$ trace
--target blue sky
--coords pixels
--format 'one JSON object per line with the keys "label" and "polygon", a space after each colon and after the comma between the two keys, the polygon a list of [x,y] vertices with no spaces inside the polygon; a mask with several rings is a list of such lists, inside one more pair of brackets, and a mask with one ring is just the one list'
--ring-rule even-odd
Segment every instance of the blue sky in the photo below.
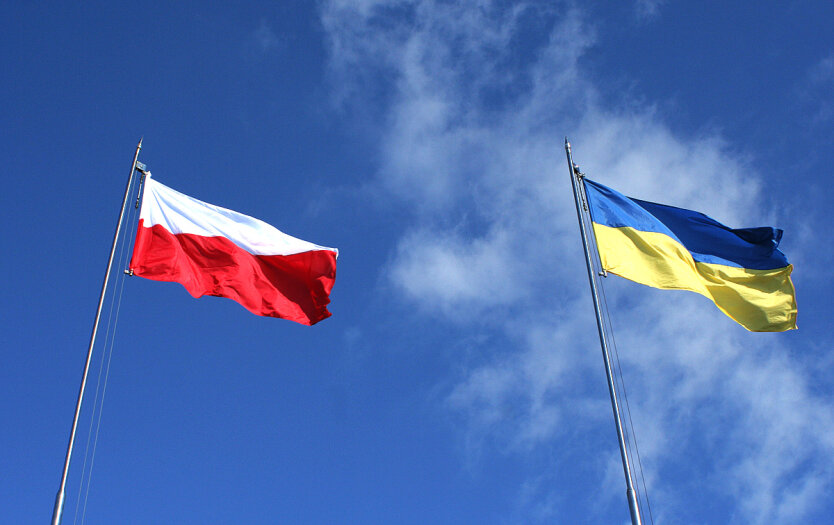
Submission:
{"label": "blue sky", "polygon": [[[69,481],[64,523],[441,523],[627,523],[625,491],[562,144],[570,136],[576,161],[589,176],[631,196],[699,210],[733,227],[772,225],[786,230],[781,247],[795,267],[800,330],[781,334],[749,334],[696,294],[651,290],[612,276],[604,282],[656,524],[824,522],[834,513],[834,389],[830,329],[831,289],[830,174],[834,159],[834,7],[828,2],[697,3],[693,2],[332,1],[256,2],[207,8],[203,3],[6,3],[0,23],[3,173],[2,240],[4,366],[0,375],[0,494],[6,523],[43,523],[52,513],[85,354],[125,180],[136,143],[144,135],[141,157],[158,180],[191,196],[260,218],[291,234],[341,251],[329,319],[311,328],[252,315],[230,300],[190,297],[181,286],[119,276],[114,285],[124,286],[109,369],[99,343]],[[85,453],[100,369],[108,380],[94,456]],[[90,489],[78,485],[93,464]]]}

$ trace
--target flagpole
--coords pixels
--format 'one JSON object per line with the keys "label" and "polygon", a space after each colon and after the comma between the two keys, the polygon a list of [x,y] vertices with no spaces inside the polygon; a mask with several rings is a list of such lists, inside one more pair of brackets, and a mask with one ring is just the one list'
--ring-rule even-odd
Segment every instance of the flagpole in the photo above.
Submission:
{"label": "flagpole", "polygon": [[64,501],[66,484],[82,403],[100,318],[117,246],[122,223],[133,177],[136,170],[138,158],[142,145],[142,138],[137,146],[127,183],[124,197],[116,228],[98,305],[95,318],[78,396],[66,455],[59,490],[57,494],[53,511],[52,525],[60,525]]}
{"label": "flagpole", "polygon": [[582,175],[579,171],[578,166],[573,163],[570,144],[566,137],[565,142],[565,148],[576,208],[586,261],[586,263],[596,317],[598,330],[603,356],[611,403],[615,421],[619,445],[627,489],[627,495],[632,525],[642,525],[638,503],[632,480],[629,461],[615,388],[610,357],[607,345],[600,307],[596,283],[593,272],[593,264],[588,244],[588,238],[580,204],[581,182]]}

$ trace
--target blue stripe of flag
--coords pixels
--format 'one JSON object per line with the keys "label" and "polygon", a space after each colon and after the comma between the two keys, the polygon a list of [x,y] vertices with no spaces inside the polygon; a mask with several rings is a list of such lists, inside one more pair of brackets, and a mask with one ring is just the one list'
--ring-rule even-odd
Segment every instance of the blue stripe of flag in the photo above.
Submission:
{"label": "blue stripe of flag", "polygon": [[593,222],[611,227],[630,227],[640,231],[661,233],[675,239],[691,253],[695,261],[706,263],[761,270],[782,268],[788,265],[787,257],[777,249],[783,230],[770,227],[732,229],[699,212],[630,198],[612,189],[585,178],[585,188]]}

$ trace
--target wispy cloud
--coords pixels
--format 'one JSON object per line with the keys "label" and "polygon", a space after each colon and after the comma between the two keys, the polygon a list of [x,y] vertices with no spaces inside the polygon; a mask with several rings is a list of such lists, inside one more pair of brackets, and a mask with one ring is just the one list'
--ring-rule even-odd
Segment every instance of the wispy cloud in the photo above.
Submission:
{"label": "wispy cloud", "polygon": [[[448,3],[412,1],[327,2],[321,17],[330,42],[331,68],[340,104],[383,103],[376,187],[412,211],[414,220],[404,231],[387,272],[389,284],[425,314],[479,329],[485,319],[513,345],[469,358],[445,402],[462,420],[470,447],[496,447],[522,456],[579,431],[610,433],[609,413],[596,344],[562,142],[566,133],[573,135],[576,157],[590,176],[641,198],[699,209],[730,225],[760,219],[758,178],[745,157],[733,152],[720,135],[679,136],[650,108],[604,106],[584,74],[579,60],[595,43],[594,29],[579,10],[546,2],[517,3],[510,7],[486,0]],[[707,479],[702,492],[735,494],[721,502],[738,523],[770,523],[774,516],[795,521],[814,509],[820,493],[829,489],[834,467],[834,406],[813,392],[802,365],[789,359],[775,336],[745,333],[699,295],[653,291],[611,278],[608,289],[641,445],[651,466],[650,483],[663,497],[659,512],[671,515],[687,506],[690,485],[674,491],[672,479]],[[518,490],[530,520],[557,513],[567,503],[541,487],[544,467]],[[614,483],[607,461],[597,464],[596,482]],[[656,12],[659,2],[639,2],[649,15]],[[693,453],[709,451],[709,461],[692,460]],[[806,463],[813,457],[829,458],[811,469]]]}
{"label": "wispy cloud", "polygon": [[834,90],[834,53],[832,53],[818,62],[809,71],[807,77],[807,81],[804,87],[805,96],[808,102],[815,108],[813,118],[816,123],[830,123],[834,118],[834,105],[831,101],[830,93]]}
{"label": "wispy cloud", "polygon": [[262,19],[257,29],[252,32],[252,39],[260,51],[263,52],[271,51],[279,48],[281,41],[279,37],[265,20]]}
{"label": "wispy cloud", "polygon": [[665,2],[665,0],[635,0],[635,13],[638,19],[644,21],[653,20],[659,16],[660,9]]}

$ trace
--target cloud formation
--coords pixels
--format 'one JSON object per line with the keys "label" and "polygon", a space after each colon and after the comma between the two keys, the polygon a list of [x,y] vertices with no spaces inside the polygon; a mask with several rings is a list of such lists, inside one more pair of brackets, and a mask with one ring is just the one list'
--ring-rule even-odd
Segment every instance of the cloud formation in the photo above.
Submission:
{"label": "cloud formation", "polygon": [[252,34],[252,38],[260,51],[265,52],[278,48],[281,43],[280,39],[269,24],[265,20],[261,20],[259,26]]}
{"label": "cloud formation", "polygon": [[[504,3],[481,0],[457,2],[342,0],[325,3],[321,18],[327,34],[337,103],[360,105],[381,101],[379,166],[374,185],[413,213],[386,271],[389,285],[426,315],[481,330],[485,321],[513,345],[470,358],[445,403],[460,418],[470,447],[496,447],[510,454],[529,455],[557,440],[598,433],[614,439],[594,327],[562,143],[566,132],[573,136],[575,159],[589,176],[633,196],[700,210],[730,225],[765,219],[759,205],[761,183],[745,157],[734,152],[717,132],[690,137],[677,135],[650,107],[604,106],[579,61],[596,43],[594,28],[577,8],[545,2]],[[820,495],[829,490],[834,466],[834,406],[811,390],[803,364],[792,361],[776,336],[745,333],[699,296],[641,288],[613,277],[605,282],[641,448],[647,460],[649,485],[661,519],[672,524],[691,501],[690,479],[709,480],[696,488],[736,524],[799,520],[817,507]],[[528,519],[546,519],[577,503],[558,498],[559,480],[540,481],[547,465],[517,490]],[[608,485],[609,503],[619,510],[623,476],[605,474],[620,460],[609,454],[589,478]],[[589,452],[583,444],[564,451],[570,458]],[[650,16],[660,2],[637,2]],[[825,464],[807,465],[815,456],[828,458]],[[598,450],[613,451],[614,442],[605,442]]]}

